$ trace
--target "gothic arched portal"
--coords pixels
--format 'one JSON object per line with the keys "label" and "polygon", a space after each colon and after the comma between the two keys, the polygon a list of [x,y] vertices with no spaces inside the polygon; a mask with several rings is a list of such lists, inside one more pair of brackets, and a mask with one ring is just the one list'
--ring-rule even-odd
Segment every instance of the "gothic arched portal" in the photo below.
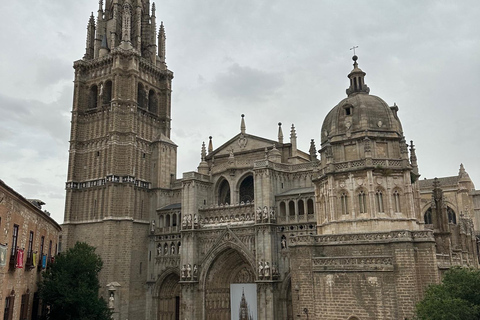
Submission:
{"label": "gothic arched portal", "polygon": [[253,283],[255,279],[254,272],[244,256],[234,249],[228,248],[216,257],[207,273],[205,280],[205,314],[209,320],[231,320],[230,309],[230,284],[237,283]]}
{"label": "gothic arched portal", "polygon": [[158,320],[180,320],[180,290],[179,277],[176,273],[172,273],[165,278],[160,286],[158,294],[157,315]]}

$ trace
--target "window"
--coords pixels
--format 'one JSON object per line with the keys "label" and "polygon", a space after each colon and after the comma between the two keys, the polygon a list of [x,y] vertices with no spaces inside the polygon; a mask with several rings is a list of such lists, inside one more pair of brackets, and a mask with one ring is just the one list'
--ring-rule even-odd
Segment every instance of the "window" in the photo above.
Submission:
{"label": "window", "polygon": [[447,207],[448,222],[452,224],[456,224],[457,223],[456,220],[456,215],[454,211],[449,207]]}
{"label": "window", "polygon": [[251,175],[245,178],[240,185],[240,189],[239,187],[240,192],[239,196],[240,202],[244,202],[245,204],[248,200],[248,202],[252,202],[254,199],[254,183],[253,176]]}
{"label": "window", "polygon": [[367,213],[367,208],[366,195],[364,191],[362,190],[361,190],[358,195],[359,209],[359,213]]}
{"label": "window", "polygon": [[381,213],[384,213],[383,195],[383,194],[381,190],[377,190],[376,193],[376,197],[377,211]]}
{"label": "window", "polygon": [[112,81],[107,81],[103,89],[103,104],[106,105],[110,104],[110,103],[112,99]]}
{"label": "window", "polygon": [[308,199],[307,202],[307,214],[314,214],[314,208],[313,201],[312,199]]}
{"label": "window", "polygon": [[400,195],[398,191],[399,190],[395,190],[393,194],[394,206],[395,212],[401,212],[400,199]]}
{"label": "window", "polygon": [[148,110],[153,113],[157,113],[157,104],[158,104],[156,96],[154,91],[152,90],[149,91],[148,102]]}
{"label": "window", "polygon": [[232,202],[231,201],[230,198],[230,188],[229,184],[227,180],[223,179],[223,180],[220,184],[219,191],[218,196],[219,194],[218,201],[218,205],[219,205]]}
{"label": "window", "polygon": [[425,224],[433,224],[432,219],[432,209],[430,208],[425,212],[424,219]]}
{"label": "window", "polygon": [[295,214],[295,204],[293,200],[289,201],[289,214],[290,216],[294,216]]}
{"label": "window", "polygon": [[280,210],[279,208],[280,213],[280,217],[285,217],[286,215],[286,207],[285,202],[281,201],[283,202],[280,202]]}
{"label": "window", "polygon": [[20,320],[28,319],[27,318],[28,314],[29,300],[29,294],[27,293],[28,294],[23,294],[21,297],[20,317]]}
{"label": "window", "polygon": [[146,109],[147,105],[147,94],[142,83],[139,83],[138,86],[137,97],[137,101],[138,107],[143,108],[141,109]]}
{"label": "window", "polygon": [[301,215],[304,215],[305,212],[304,207],[304,202],[303,200],[299,200],[298,203],[298,211],[299,213],[297,214]]}
{"label": "window", "polygon": [[342,192],[340,196],[341,212],[341,213],[345,215],[348,214],[348,197],[346,192]]}
{"label": "window", "polygon": [[351,107],[346,107],[345,110],[345,114],[348,115],[346,116],[351,115]]}
{"label": "window", "polygon": [[49,244],[48,257],[48,261],[51,262],[52,252],[52,242],[50,239]]}
{"label": "window", "polygon": [[16,253],[18,237],[18,231],[19,227],[18,225],[14,225],[13,229],[12,242],[12,248],[11,253],[13,257]]}
{"label": "window", "polygon": [[89,109],[93,109],[97,108],[97,101],[98,93],[98,89],[96,85],[94,85],[90,88],[89,105]]}
{"label": "window", "polygon": [[33,246],[34,232],[32,231],[30,231],[28,247],[27,256],[27,260],[26,264],[27,266],[31,266],[33,263]]}
{"label": "window", "polygon": [[4,316],[4,320],[11,320],[13,315],[14,300],[14,296],[13,295],[8,297],[5,300]]}

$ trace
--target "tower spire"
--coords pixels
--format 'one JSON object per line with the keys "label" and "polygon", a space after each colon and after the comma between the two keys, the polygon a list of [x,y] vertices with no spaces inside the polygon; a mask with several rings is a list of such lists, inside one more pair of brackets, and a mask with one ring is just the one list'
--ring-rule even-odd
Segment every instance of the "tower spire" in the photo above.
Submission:
{"label": "tower spire", "polygon": [[84,59],[93,59],[94,57],[94,50],[95,34],[96,30],[95,21],[92,11],[87,27],[87,28],[86,51],[84,57]]}
{"label": "tower spire", "polygon": [[166,60],[166,37],[164,25],[162,20],[161,23],[158,35],[158,55],[160,59],[160,62],[164,64]]}

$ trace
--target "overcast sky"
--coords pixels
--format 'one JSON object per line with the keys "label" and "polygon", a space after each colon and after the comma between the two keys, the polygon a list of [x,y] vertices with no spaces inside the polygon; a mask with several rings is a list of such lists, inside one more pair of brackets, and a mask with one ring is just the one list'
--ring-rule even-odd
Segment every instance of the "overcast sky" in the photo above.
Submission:
{"label": "overcast sky", "polygon": [[[282,122],[286,141],[292,123],[296,125],[299,147],[308,152],[310,139],[314,138],[319,148],[321,124],[328,111],[344,98],[352,65],[350,47],[358,45],[359,66],[367,73],[365,80],[373,95],[381,96],[389,105],[397,104],[406,139],[415,141],[420,173],[426,178],[457,175],[460,163],[464,164],[473,181],[480,187],[480,104],[478,98],[480,87],[480,5],[479,1],[396,1],[246,0],[242,1],[157,0],[157,22],[164,21],[167,35],[167,65],[174,73],[172,111],[172,138],[178,145],[178,176],[196,169],[200,160],[201,145],[211,134],[216,148],[240,131],[240,114],[245,114],[247,133],[277,139],[278,122]],[[73,85],[73,61],[81,59],[85,51],[86,27],[90,13],[98,9],[98,0],[25,0],[21,1],[3,1],[0,16],[0,179],[27,198],[38,198],[47,203],[45,207],[60,224],[63,219]]]}

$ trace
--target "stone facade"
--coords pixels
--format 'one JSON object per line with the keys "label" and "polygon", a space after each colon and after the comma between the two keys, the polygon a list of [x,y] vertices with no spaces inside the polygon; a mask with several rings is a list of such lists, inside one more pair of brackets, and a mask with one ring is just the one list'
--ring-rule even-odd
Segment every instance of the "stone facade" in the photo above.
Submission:
{"label": "stone facade", "polygon": [[[0,309],[5,320],[16,319],[39,319],[45,311],[39,299],[37,288],[37,284],[41,277],[42,265],[42,258],[45,254],[46,265],[51,262],[58,249],[58,239],[61,228],[47,213],[41,210],[41,204],[44,204],[39,200],[27,200],[0,180],[0,244],[7,246],[6,266],[0,266]],[[23,250],[23,266],[17,265],[18,253],[17,249]]]}
{"label": "stone facade", "polygon": [[[242,114],[239,133],[215,149],[212,140],[202,146],[198,169],[176,178],[176,146],[170,139],[170,101],[172,73],[165,64],[165,32],[162,24],[156,33],[155,6],[144,0],[100,1],[97,19],[89,19],[85,57],[74,64],[75,82],[63,242],[68,248],[78,241],[86,241],[95,246],[105,263],[100,276],[101,296],[115,295],[114,319],[231,319],[231,284],[255,284],[257,292],[257,319],[404,319],[412,316],[415,303],[421,298],[427,284],[439,282],[442,271],[453,265],[479,266],[472,218],[466,214],[455,223],[448,220],[449,208],[458,211],[460,198],[462,208],[479,211],[473,184],[464,183],[457,193],[454,207],[441,183],[424,187],[418,182],[419,172],[413,142],[407,146],[396,106],[388,106],[381,98],[370,95],[355,55],[347,96],[326,117],[322,127],[320,151],[312,140],[309,152],[298,150],[295,125],[290,126],[289,138],[284,140],[282,124],[278,126],[278,137],[275,141],[247,133],[245,119]],[[424,216],[429,202],[435,223],[425,224]]]}

